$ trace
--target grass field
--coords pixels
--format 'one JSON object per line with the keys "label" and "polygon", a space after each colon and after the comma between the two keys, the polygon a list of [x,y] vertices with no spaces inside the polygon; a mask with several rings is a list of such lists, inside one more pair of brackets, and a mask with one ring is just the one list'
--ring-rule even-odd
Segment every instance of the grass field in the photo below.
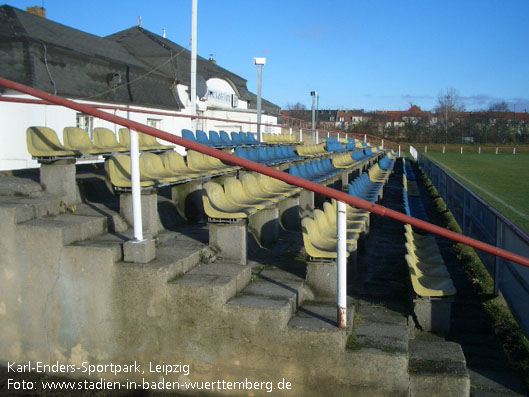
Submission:
{"label": "grass field", "polygon": [[452,152],[443,153],[430,151],[426,154],[476,194],[489,203],[514,223],[524,230],[529,233],[529,154],[499,154],[498,155],[486,153],[480,155],[474,152],[461,154]]}

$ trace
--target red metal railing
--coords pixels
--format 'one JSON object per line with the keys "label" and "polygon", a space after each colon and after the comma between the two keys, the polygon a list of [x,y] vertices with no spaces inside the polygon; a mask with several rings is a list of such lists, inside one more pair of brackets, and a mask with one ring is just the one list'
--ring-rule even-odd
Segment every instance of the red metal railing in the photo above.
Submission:
{"label": "red metal railing", "polygon": [[406,223],[442,237],[461,243],[519,264],[529,268],[529,259],[513,253],[451,231],[370,202],[359,199],[346,193],[329,188],[259,164],[195,142],[190,141],[157,129],[101,111],[90,105],[81,104],[37,90],[32,88],[0,77],[0,85],[21,92],[37,97],[49,102],[67,107],[123,126],[182,146],[222,160],[254,171],[302,188],[374,213],[381,216],[386,216],[401,222]]}

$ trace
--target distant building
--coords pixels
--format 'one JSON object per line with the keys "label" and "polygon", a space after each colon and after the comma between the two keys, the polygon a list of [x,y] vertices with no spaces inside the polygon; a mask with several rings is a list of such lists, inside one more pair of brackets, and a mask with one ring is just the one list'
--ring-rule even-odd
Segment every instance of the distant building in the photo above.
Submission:
{"label": "distant building", "polygon": [[[5,5],[0,7],[0,68],[3,77],[52,94],[97,105],[129,106],[134,109],[191,114],[190,87],[190,52],[177,44],[138,26],[104,37],[99,37],[46,19],[44,10],[37,7],[40,16]],[[200,119],[198,128],[206,131],[213,129],[256,131],[256,126],[235,122],[239,120],[256,122],[256,95],[248,90],[246,80],[205,58],[197,57],[198,114],[202,116],[235,120],[231,123]],[[32,125],[45,125],[55,130],[61,140],[63,127],[78,126],[91,132],[96,127],[119,128],[113,124],[61,107],[0,102],[1,142],[10,142],[0,146],[0,170],[31,167],[37,166],[37,162],[31,159],[26,147],[25,130]],[[143,114],[131,112],[130,119],[179,135],[182,128],[191,128],[190,118]],[[275,124],[281,109],[277,106],[263,99],[263,123]],[[32,98],[13,91],[5,90],[0,92],[3,97]],[[108,110],[120,116],[126,117],[126,112]],[[271,131],[270,127],[262,127],[266,131]]]}

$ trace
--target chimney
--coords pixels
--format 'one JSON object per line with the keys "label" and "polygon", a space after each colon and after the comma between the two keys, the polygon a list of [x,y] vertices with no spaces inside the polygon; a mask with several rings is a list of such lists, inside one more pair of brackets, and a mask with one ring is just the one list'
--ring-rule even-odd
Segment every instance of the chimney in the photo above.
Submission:
{"label": "chimney", "polygon": [[37,6],[33,6],[35,7],[27,7],[26,10],[28,13],[44,18],[46,18],[46,12],[45,8]]}

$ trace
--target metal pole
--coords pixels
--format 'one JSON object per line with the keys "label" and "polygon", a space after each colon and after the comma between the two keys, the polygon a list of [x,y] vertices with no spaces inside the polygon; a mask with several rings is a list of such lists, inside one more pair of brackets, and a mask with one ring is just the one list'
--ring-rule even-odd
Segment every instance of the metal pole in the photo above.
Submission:
{"label": "metal pole", "polygon": [[399,144],[398,149],[398,157],[401,157],[401,147]]}
{"label": "metal pole", "polygon": [[315,130],[315,99],[316,93],[314,92],[310,93],[312,94],[312,130]]}
{"label": "metal pole", "polygon": [[303,141],[303,135],[301,127],[300,130],[300,135],[299,142],[302,143]]}
{"label": "metal pole", "polygon": [[142,219],[141,199],[140,182],[139,155],[138,132],[130,128],[130,149],[131,171],[132,204],[133,210],[133,220],[134,238],[137,242],[143,240]]}
{"label": "metal pole", "polygon": [[290,126],[289,133],[290,131],[290,135],[294,134],[293,133],[293,131],[291,127]]}
{"label": "metal pole", "polygon": [[337,320],[339,328],[345,328],[347,325],[347,241],[346,218],[346,204],[338,200],[337,205]]}
{"label": "metal pole", "polygon": [[[191,83],[190,81],[191,88],[190,92],[191,98],[191,115],[194,116],[196,115],[196,79],[197,57],[197,0],[192,0],[192,26],[191,49]],[[192,118],[191,127],[192,131],[196,134],[197,124],[197,118]]]}
{"label": "metal pole", "polygon": [[262,142],[261,123],[261,92],[262,70],[262,65],[258,65],[258,83],[257,104],[257,138],[259,142]]}
{"label": "metal pole", "polygon": [[384,141],[382,138],[381,143],[381,148],[384,149]]}
{"label": "metal pole", "polygon": [[316,92],[316,125],[319,125],[319,96]]}
{"label": "metal pole", "polygon": [[364,141],[366,144],[367,140],[367,136],[368,135],[364,134]]}

